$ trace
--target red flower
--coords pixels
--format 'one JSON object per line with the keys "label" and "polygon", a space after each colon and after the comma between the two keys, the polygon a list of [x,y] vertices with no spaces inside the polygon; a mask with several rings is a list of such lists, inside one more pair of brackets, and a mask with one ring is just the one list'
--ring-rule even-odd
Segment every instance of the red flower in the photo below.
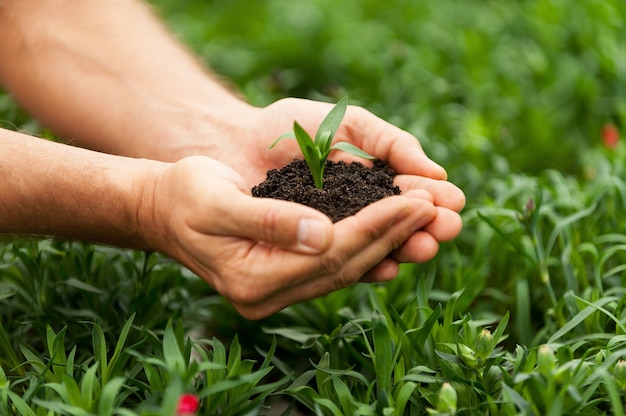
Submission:
{"label": "red flower", "polygon": [[180,396],[178,403],[176,414],[178,416],[190,416],[195,414],[199,407],[199,401],[198,397],[192,394],[187,393]]}
{"label": "red flower", "polygon": [[605,146],[610,149],[614,149],[617,147],[619,140],[619,132],[615,125],[611,124],[604,124],[602,131],[602,139]]}

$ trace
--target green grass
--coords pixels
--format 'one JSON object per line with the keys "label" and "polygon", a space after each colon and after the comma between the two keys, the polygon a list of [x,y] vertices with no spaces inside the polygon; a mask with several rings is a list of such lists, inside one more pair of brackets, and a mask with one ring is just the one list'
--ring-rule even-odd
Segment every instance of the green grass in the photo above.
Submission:
{"label": "green grass", "polygon": [[[612,123],[624,134],[626,123],[626,11],[621,0],[592,0],[464,1],[347,2],[275,0],[265,2],[153,0],[172,29],[209,64],[234,82],[253,103],[263,105],[290,94],[333,102],[344,96],[418,136],[428,154],[448,169],[450,179],[465,191],[469,202],[463,213],[464,230],[454,242],[443,244],[436,259],[424,265],[403,265],[399,279],[380,285],[358,285],[287,309],[258,323],[243,320],[213,290],[182,267],[159,255],[62,241],[4,238],[0,244],[0,415],[172,415],[180,394],[193,393],[201,399],[200,415],[268,414],[267,408],[279,400],[308,414],[411,415],[501,415],[624,414],[626,383],[626,146],[621,142],[614,150],[602,145],[602,126]],[[0,96],[0,125],[51,137],[5,95]]]}

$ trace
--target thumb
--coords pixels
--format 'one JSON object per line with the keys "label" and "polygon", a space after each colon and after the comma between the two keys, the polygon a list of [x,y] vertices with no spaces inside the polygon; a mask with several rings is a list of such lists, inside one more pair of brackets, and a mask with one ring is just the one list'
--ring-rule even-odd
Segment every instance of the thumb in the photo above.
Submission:
{"label": "thumb", "polygon": [[233,235],[278,246],[307,254],[316,254],[322,252],[329,247],[332,241],[333,230],[331,220],[321,212],[309,207],[297,203],[267,198],[258,198],[241,194],[234,205],[239,208],[228,211],[227,217],[221,221],[221,231],[226,235]]}

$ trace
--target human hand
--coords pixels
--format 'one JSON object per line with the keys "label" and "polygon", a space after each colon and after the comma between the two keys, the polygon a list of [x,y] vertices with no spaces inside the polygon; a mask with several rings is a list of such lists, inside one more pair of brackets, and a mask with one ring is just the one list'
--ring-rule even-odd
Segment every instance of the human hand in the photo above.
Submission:
{"label": "human hand", "polygon": [[204,279],[228,300],[244,317],[255,319],[267,316],[289,305],[316,297],[353,284],[362,279],[392,279],[397,273],[397,264],[385,260],[388,254],[402,245],[411,235],[433,221],[438,212],[429,193],[422,191],[410,191],[403,195],[386,198],[335,224],[318,211],[297,203],[250,197],[247,180],[229,167],[212,159],[198,156],[186,158],[159,170],[155,179],[143,187],[145,194],[141,199],[145,205],[141,207],[143,238],[154,248],[170,256]]}
{"label": "human hand", "polygon": [[[340,128],[335,135],[335,141],[348,141],[380,159],[387,161],[398,174],[394,182],[406,193],[412,190],[425,190],[431,194],[438,213],[434,221],[416,232],[389,257],[397,262],[423,262],[432,258],[438,251],[439,242],[451,240],[458,235],[462,226],[459,214],[465,203],[465,197],[462,191],[446,180],[446,171],[427,157],[416,138],[408,133],[386,122],[360,107],[349,106]],[[222,141],[214,157],[230,165],[245,177],[251,186],[262,181],[267,170],[281,167],[302,155],[295,141],[285,141],[270,151],[266,148],[281,134],[292,129],[293,121],[297,120],[309,133],[314,133],[331,108],[332,104],[290,98],[278,101],[265,108],[244,110],[245,115],[236,117],[240,125],[228,139]],[[354,160],[352,156],[335,151],[330,158]]]}

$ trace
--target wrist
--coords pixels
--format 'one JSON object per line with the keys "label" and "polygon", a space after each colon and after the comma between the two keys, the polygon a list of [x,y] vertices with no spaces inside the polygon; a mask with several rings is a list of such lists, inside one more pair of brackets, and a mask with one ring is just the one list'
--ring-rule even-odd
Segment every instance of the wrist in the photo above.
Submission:
{"label": "wrist", "polygon": [[163,208],[166,204],[165,200],[168,196],[163,193],[163,184],[167,169],[171,164],[141,158],[140,164],[133,178],[129,193],[131,202],[130,208],[134,215],[133,219],[134,233],[138,238],[138,242],[147,249],[163,252],[167,251],[165,243],[170,232],[166,229],[169,224]]}

